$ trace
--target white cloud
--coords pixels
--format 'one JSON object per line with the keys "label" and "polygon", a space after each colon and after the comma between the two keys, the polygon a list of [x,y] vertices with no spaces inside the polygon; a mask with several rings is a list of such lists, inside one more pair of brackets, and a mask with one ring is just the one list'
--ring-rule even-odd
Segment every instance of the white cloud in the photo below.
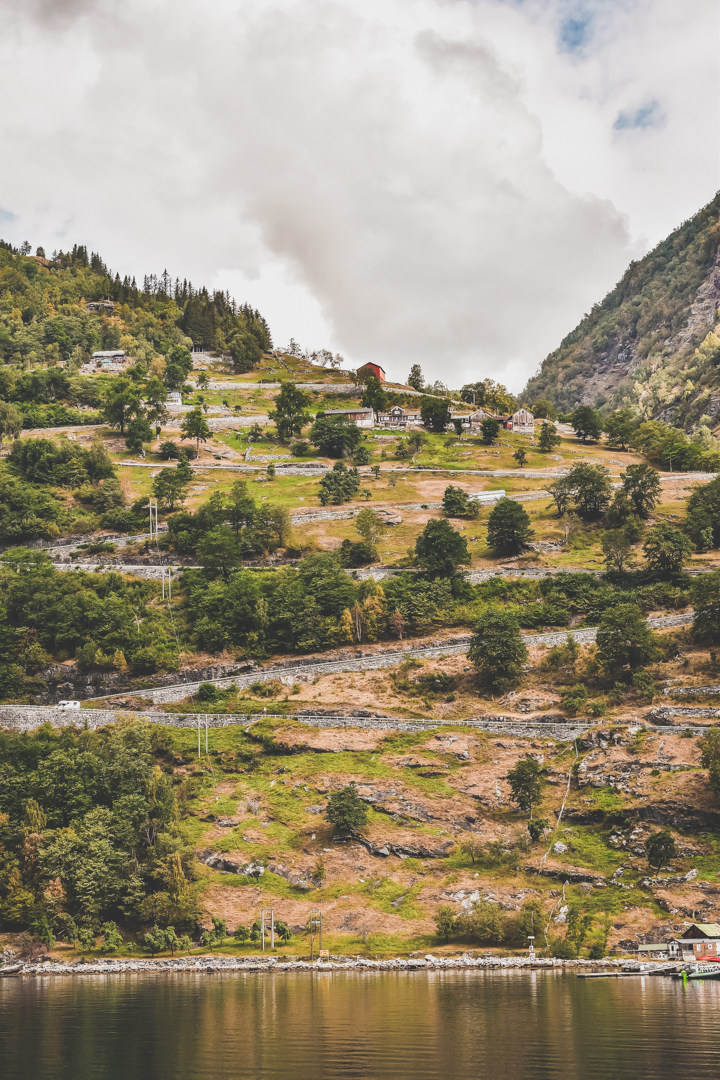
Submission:
{"label": "white cloud", "polygon": [[709,0],[600,0],[582,5],[565,0],[448,2],[437,0],[146,0],[0,2],[0,205],[12,219],[0,218],[5,236],[53,247],[84,241],[124,274],[163,270],[233,289],[266,312],[281,344],[292,334],[304,344],[337,348],[356,363],[379,359],[393,377],[404,377],[411,362],[453,385],[488,374],[520,387],[542,358],[622,273],[627,262],[713,196],[717,173],[717,73],[712,34],[716,12]]}

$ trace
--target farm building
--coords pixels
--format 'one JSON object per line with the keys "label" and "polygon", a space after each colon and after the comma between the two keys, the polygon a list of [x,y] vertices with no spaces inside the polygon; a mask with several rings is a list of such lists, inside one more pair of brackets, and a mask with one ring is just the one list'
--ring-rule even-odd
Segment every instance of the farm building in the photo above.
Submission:
{"label": "farm building", "polygon": [[675,938],[673,943],[677,948],[679,957],[684,960],[695,960],[705,957],[720,957],[720,924],[714,923],[707,924],[693,923],[679,937]]}
{"label": "farm building", "polygon": [[338,417],[343,416],[353,423],[357,426],[363,428],[372,428],[374,425],[374,412],[372,408],[358,408],[353,409],[341,410],[327,410],[324,414],[328,417]]}
{"label": "farm building", "polygon": [[419,410],[407,410],[400,406],[395,406],[387,412],[378,414],[378,420],[380,424],[400,427],[404,427],[410,424],[418,424],[422,423],[421,414]]}
{"label": "farm building", "polygon": [[527,409],[521,408],[509,417],[500,419],[501,426],[508,430],[521,433],[534,434],[534,416]]}
{"label": "farm building", "polygon": [[366,363],[356,370],[358,370],[358,375],[366,374],[375,376],[377,378],[381,381],[385,381],[386,377],[384,369],[380,365],[373,363]]}

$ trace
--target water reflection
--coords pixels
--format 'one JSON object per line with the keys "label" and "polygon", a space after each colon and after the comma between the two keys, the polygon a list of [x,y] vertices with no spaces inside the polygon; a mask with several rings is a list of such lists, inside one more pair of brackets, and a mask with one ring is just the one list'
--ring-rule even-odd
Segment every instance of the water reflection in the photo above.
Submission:
{"label": "water reflection", "polygon": [[720,1075],[720,1055],[716,1032],[720,983],[683,984],[679,981],[656,978],[580,980],[560,973],[471,972],[285,975],[248,974],[0,979],[0,1075],[3,1080],[259,1080],[323,1080],[337,1077],[382,1080],[470,1080],[486,1076],[499,1080],[659,1080],[682,1075],[683,1080],[702,1080]]}

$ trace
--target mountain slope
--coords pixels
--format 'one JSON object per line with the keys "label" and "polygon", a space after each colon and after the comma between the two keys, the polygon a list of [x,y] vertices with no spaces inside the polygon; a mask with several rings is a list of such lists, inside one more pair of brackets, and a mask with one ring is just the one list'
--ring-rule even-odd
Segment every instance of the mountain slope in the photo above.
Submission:
{"label": "mountain slope", "polygon": [[538,374],[529,380],[522,397],[530,403],[543,397],[565,410],[572,409],[577,403],[615,407],[631,404],[643,418],[653,417],[690,426],[709,415],[714,424],[720,421],[720,335],[716,333],[720,286],[720,194],[640,261],[631,263],[621,281],[582,321],[544,361]]}

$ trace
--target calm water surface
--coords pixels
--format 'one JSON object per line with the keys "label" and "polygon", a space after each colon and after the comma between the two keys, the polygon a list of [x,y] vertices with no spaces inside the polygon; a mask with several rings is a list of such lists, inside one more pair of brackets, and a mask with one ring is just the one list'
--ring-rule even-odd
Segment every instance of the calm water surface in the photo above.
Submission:
{"label": "calm water surface", "polygon": [[689,983],[659,978],[581,980],[561,973],[469,972],[286,975],[231,974],[203,975],[0,979],[0,1077],[5,1080],[319,1080],[336,1077],[378,1080],[626,1080],[717,1080],[720,1076],[720,982]]}

